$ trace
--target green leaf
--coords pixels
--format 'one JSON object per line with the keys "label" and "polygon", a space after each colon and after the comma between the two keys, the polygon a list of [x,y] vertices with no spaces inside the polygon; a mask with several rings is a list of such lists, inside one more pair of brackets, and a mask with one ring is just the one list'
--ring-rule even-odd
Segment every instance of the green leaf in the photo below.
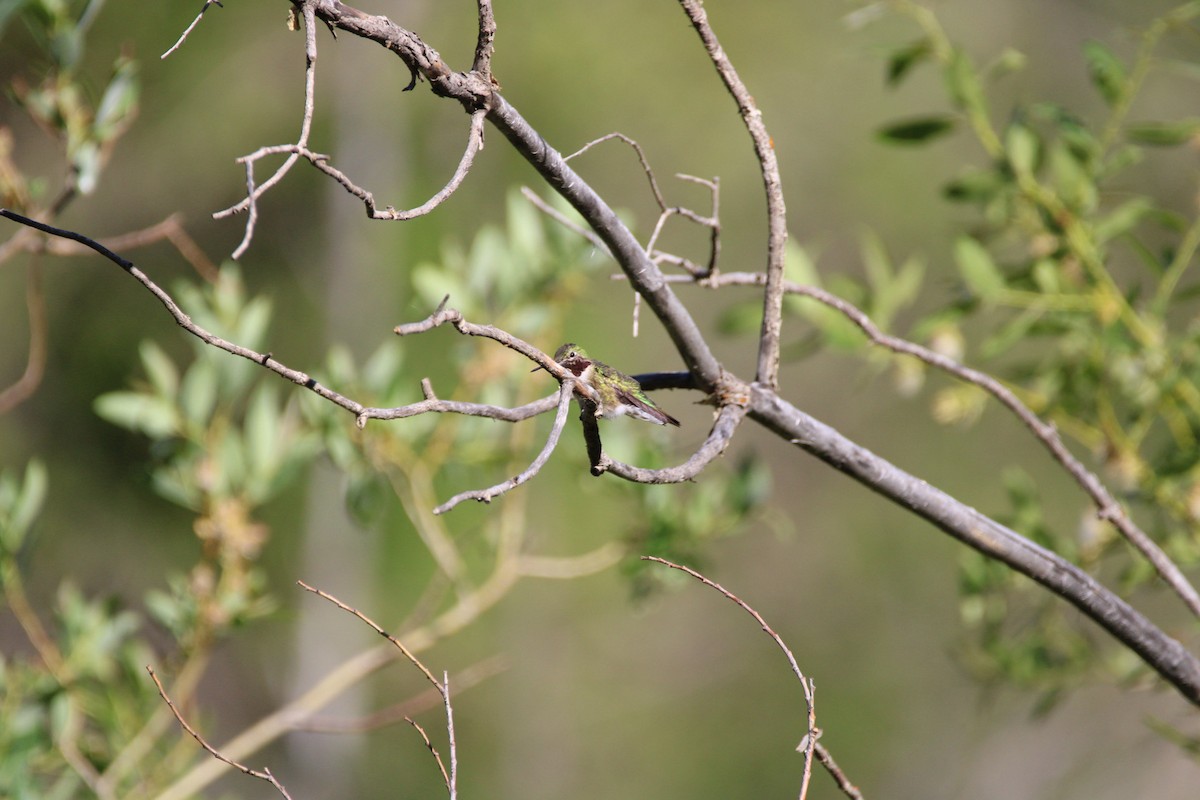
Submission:
{"label": "green leaf", "polygon": [[187,423],[200,431],[206,427],[216,405],[218,390],[218,373],[213,361],[209,359],[202,359],[193,363],[188,369],[183,378],[178,399],[179,406]]}
{"label": "green leaf", "polygon": [[1036,133],[1028,127],[1019,123],[1013,123],[1006,132],[1006,140],[1005,144],[1009,162],[1018,175],[1030,175],[1036,169],[1040,147],[1039,139]]}
{"label": "green leaf", "polygon": [[945,72],[945,79],[952,98],[957,106],[964,109],[985,109],[984,96],[977,72],[965,52],[956,48],[952,54],[950,63]]}
{"label": "green leaf", "polygon": [[970,290],[984,300],[989,300],[1006,288],[1006,280],[989,253],[978,241],[971,237],[962,236],[955,243],[954,255],[961,275]]}
{"label": "green leaf", "polygon": [[460,280],[447,270],[428,263],[418,265],[413,271],[412,278],[413,288],[421,299],[422,305],[431,310],[437,307],[447,295],[454,301],[455,307],[465,311],[462,304],[470,298]]}
{"label": "green leaf", "polygon": [[178,389],[179,381],[178,372],[174,363],[158,344],[150,340],[145,340],[139,346],[139,356],[148,379],[153,387],[156,394],[165,399],[173,399]]}
{"label": "green leaf", "polygon": [[123,57],[117,60],[113,76],[98,105],[93,124],[94,137],[101,143],[106,143],[121,135],[136,114],[139,92],[136,61]]}
{"label": "green leaf", "polygon": [[931,44],[928,38],[921,38],[893,52],[887,63],[886,85],[894,89],[908,75],[912,68],[925,61],[929,60],[933,52]]}
{"label": "green leaf", "polygon": [[946,184],[942,191],[944,197],[950,201],[959,202],[989,202],[1006,185],[1006,181],[994,170],[985,170],[973,169],[963,173]]}
{"label": "green leaf", "polygon": [[1187,143],[1200,137],[1200,118],[1192,117],[1171,122],[1148,122],[1132,124],[1126,128],[1126,137],[1129,141],[1150,146],[1174,146]]}
{"label": "green leaf", "polygon": [[895,144],[921,144],[933,139],[947,134],[952,131],[956,123],[955,117],[946,115],[932,115],[923,117],[918,117],[893,123],[880,129],[877,134],[883,141]]}
{"label": "green leaf", "polygon": [[1154,203],[1147,197],[1136,197],[1119,206],[1095,224],[1094,233],[1098,242],[1104,242],[1122,235],[1130,231],[1145,217],[1154,210]]}
{"label": "green leaf", "polygon": [[1109,106],[1115,105],[1123,94],[1127,79],[1126,68],[1105,45],[1089,40],[1082,48],[1092,82]]}
{"label": "green leaf", "polygon": [[102,418],[114,424],[132,431],[140,432],[153,439],[167,438],[174,435],[179,431],[180,425],[175,407],[164,399],[141,393],[125,391],[117,391],[102,395],[94,402],[94,410]]}
{"label": "green leaf", "polygon": [[281,413],[274,384],[263,382],[258,385],[251,396],[244,425],[245,455],[248,478],[245,490],[251,502],[256,504],[265,501],[275,473],[285,450],[279,419]]}
{"label": "green leaf", "polygon": [[7,474],[0,477],[6,485],[0,490],[0,544],[6,553],[13,554],[19,550],[29,530],[43,507],[48,485],[47,468],[37,459],[28,462],[23,479],[18,487],[12,482]]}

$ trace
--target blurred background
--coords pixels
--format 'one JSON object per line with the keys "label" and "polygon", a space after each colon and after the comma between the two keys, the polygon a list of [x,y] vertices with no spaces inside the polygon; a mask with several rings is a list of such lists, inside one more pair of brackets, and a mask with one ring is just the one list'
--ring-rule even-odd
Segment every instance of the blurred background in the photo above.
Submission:
{"label": "blurred background", "polygon": [[[1042,718],[1032,693],[978,684],[959,663],[958,544],[748,424],[726,463],[753,452],[770,467],[771,506],[737,534],[704,544],[705,572],[754,606],[786,641],[815,685],[822,741],[868,797],[1194,797],[1200,778],[1195,762],[1143,724],[1149,716],[1182,725],[1190,713],[1174,694],[1101,685],[1083,686]],[[799,789],[804,698],[782,655],[741,610],[696,583],[636,600],[625,572],[615,566],[578,580],[522,580],[492,609],[421,656],[434,672],[501,665],[455,700],[462,796],[549,798],[791,796]],[[886,55],[918,34],[911,22],[844,2],[706,2],[717,35],[762,109],[780,159],[791,233],[823,274],[861,275],[863,233],[873,232],[896,261],[922,256],[930,308],[954,292],[950,247],[971,216],[943,200],[940,187],[964,164],[983,161],[976,143],[960,134],[925,150],[886,147],[875,132],[895,119],[947,107],[938,73],[919,73],[894,92],[884,86]],[[192,346],[147,292],[100,258],[46,258],[43,277],[50,338],[45,378],[35,396],[0,419],[0,464],[15,470],[36,454],[50,473],[48,501],[24,564],[31,598],[48,615],[61,580],[138,609],[145,592],[197,558],[192,514],[152,491],[147,441],[96,416],[94,400],[140,378],[139,343],[147,339],[184,361]],[[102,85],[121,52],[139,61],[140,115],[117,146],[95,192],[74,201],[58,223],[99,238],[149,226],[174,213],[213,261],[224,260],[242,238],[244,218],[211,219],[245,192],[239,156],[298,136],[303,98],[303,34],[286,29],[287,3],[232,3],[211,10],[180,51],[160,61],[200,4],[107,1],[94,21],[82,70]],[[499,0],[494,72],[507,99],[561,152],[617,130],[640,142],[670,203],[707,210],[707,192],[672,175],[720,176],[723,269],[760,270],[765,260],[765,204],[749,138],[686,18],[675,4],[626,0],[550,3]],[[358,201],[302,164],[262,200],[256,238],[239,264],[248,294],[269,296],[276,311],[262,348],[296,369],[318,371],[334,343],[361,360],[386,345],[453,398],[458,359],[490,346],[441,331],[420,340],[393,341],[392,327],[431,312],[412,271],[506,220],[513,188],[526,184],[547,197],[531,168],[493,131],[465,185],[434,214],[406,223],[368,222]],[[294,586],[297,578],[331,592],[392,629],[408,616],[430,565],[398,511],[365,528],[347,514],[342,474],[319,461],[260,511],[272,537],[260,559],[279,610],[216,647],[194,714],[218,744],[304,690],[328,670],[377,641],[369,630]],[[1017,462],[1040,482],[1051,525],[1074,530],[1086,512],[1084,500],[1012,420],[992,410],[973,428],[939,426],[930,419],[927,395],[906,396],[860,358],[825,350],[786,364],[783,392],[808,413],[987,514],[1005,510],[1000,471]],[[457,165],[468,129],[461,108],[408,83],[402,64],[375,45],[320,29],[314,148],[388,205],[415,207],[440,188]],[[1102,104],[1088,83],[1080,47],[1093,38],[1129,54],[1139,27],[1173,3],[946,0],[933,6],[949,33],[980,63],[1011,47],[1025,54],[1028,67],[996,85],[994,113],[1031,98],[1052,100],[1087,116]],[[268,766],[296,797],[429,797],[441,780],[416,734],[403,724],[363,734],[292,733],[246,761]],[[573,556],[628,536],[644,506],[607,494],[590,478],[574,422],[546,470],[522,492],[528,551]],[[529,338],[549,353],[567,337],[629,373],[680,368],[668,340],[648,313],[633,339],[629,292],[599,262],[554,339]],[[469,68],[475,41],[475,4],[383,0],[363,7],[417,33],[455,69]],[[657,213],[630,149],[608,142],[573,165],[646,239]],[[27,341],[24,270],[14,261],[0,269],[0,376],[6,385],[24,369]],[[751,377],[755,337],[715,332],[735,295],[680,289],[730,370]],[[656,395],[684,427],[663,436],[622,420],[616,439],[653,435],[672,463],[704,439],[710,411],[682,392]],[[425,688],[415,670],[398,663],[339,700],[330,713],[351,716],[392,704]],[[7,101],[0,112],[25,171],[61,181],[53,144]],[[162,243],[126,254],[167,288],[196,278],[174,248]],[[1140,173],[1163,196],[1191,197],[1196,163],[1163,159]],[[0,75],[34,81],[22,26],[9,24],[0,47]],[[1145,92],[1146,113],[1195,102],[1194,86],[1161,79]],[[447,515],[449,535],[464,541],[511,497]],[[672,222],[665,245],[701,261],[707,234]],[[272,789],[239,775],[219,780],[211,796],[274,797]],[[12,619],[0,614],[0,649],[11,656],[28,649]],[[438,499],[490,482],[478,474],[437,484]],[[419,717],[435,738],[443,733],[437,707]],[[835,797],[830,780],[816,774],[811,797]],[[421,398],[416,380],[398,389],[397,404]],[[533,398],[553,388],[545,377],[531,376]]]}

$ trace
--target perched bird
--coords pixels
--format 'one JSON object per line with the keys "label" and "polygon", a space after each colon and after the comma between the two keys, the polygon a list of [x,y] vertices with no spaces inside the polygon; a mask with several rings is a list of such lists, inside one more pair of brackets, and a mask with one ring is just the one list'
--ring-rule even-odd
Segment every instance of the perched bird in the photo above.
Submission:
{"label": "perched bird", "polygon": [[590,358],[586,352],[575,343],[565,343],[554,353],[554,360],[595,392],[598,402],[595,414],[596,418],[611,418],[624,415],[661,425],[680,425],[679,421],[662,411],[644,391],[637,380],[602,362]]}

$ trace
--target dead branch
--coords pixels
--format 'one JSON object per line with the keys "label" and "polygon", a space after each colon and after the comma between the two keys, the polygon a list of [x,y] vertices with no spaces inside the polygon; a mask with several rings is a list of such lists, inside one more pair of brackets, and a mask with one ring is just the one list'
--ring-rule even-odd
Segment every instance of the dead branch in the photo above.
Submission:
{"label": "dead branch", "polygon": [[160,680],[152,667],[147,665],[146,669],[155,684],[160,695],[182,727],[200,746],[214,758],[219,761],[235,768],[245,774],[270,783],[282,796],[291,800],[290,796],[286,790],[271,773],[269,769],[265,768],[261,771],[252,769],[226,756],[207,742],[184,718],[170,698]]}
{"label": "dead branch", "polygon": [[695,570],[659,557],[651,556],[641,556],[642,560],[658,563],[687,574],[720,593],[752,616],[762,629],[783,652],[793,672],[800,682],[803,690],[807,712],[807,731],[804,737],[805,763],[799,797],[803,800],[807,795],[812,767],[813,753],[817,737],[815,714],[814,685],[812,680],[803,674],[792,652],[783,640],[754,608],[725,588]]}
{"label": "dead branch", "polygon": [[187,27],[171,47],[161,54],[160,59],[165,59],[181,47],[192,32],[198,25],[205,14],[211,6],[215,5],[223,8],[224,7],[220,0],[205,0],[204,4],[201,10],[194,19]]}
{"label": "dead branch", "polygon": [[385,638],[411,663],[422,673],[440,695],[444,706],[449,743],[450,767],[448,772],[441,758],[423,728],[410,718],[405,718],[420,734],[433,755],[440,769],[451,800],[456,800],[457,757],[448,672],[443,672],[443,679],[440,683],[425,665],[398,639],[390,634],[362,612],[344,603],[335,597],[298,580],[299,585],[306,590],[319,596],[359,619]]}
{"label": "dead branch", "polygon": [[527,468],[516,476],[486,489],[463,492],[451,498],[433,510],[436,515],[444,514],[465,500],[475,500],[486,503],[526,482],[538,473],[547,461],[556,447],[567,419],[567,413],[574,393],[575,381],[567,378],[561,385],[557,411],[551,431],[543,448]]}
{"label": "dead branch", "polygon": [[750,134],[761,169],[768,209],[767,276],[756,379],[757,383],[773,389],[777,384],[782,316],[785,245],[788,236],[785,205],[780,174],[773,141],[751,94],[740,78],[708,22],[707,15],[700,0],[680,0],[681,5],[699,36],[726,87],[737,103],[740,114]]}

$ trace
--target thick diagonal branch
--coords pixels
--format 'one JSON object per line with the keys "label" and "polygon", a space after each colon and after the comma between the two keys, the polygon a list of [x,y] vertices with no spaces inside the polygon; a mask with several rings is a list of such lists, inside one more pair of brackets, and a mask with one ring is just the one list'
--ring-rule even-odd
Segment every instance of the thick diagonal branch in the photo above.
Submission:
{"label": "thick diagonal branch", "polygon": [[1200,660],[1089,574],[1068,561],[894,465],[796,408],[772,391],[755,386],[748,415],[783,438],[927,521],[975,550],[1004,563],[1068,601],[1137,654],[1193,704],[1200,705]]}

